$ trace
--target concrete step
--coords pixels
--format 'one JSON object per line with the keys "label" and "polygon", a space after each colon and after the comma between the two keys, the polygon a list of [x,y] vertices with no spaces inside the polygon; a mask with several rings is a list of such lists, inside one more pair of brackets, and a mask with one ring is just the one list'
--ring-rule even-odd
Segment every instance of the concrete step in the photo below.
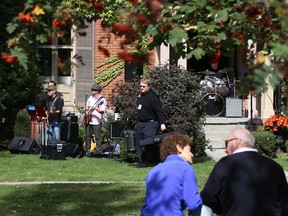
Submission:
{"label": "concrete step", "polygon": [[[223,157],[226,156],[225,149],[225,140],[227,136],[230,131],[236,128],[242,127],[243,128],[247,127],[247,125],[250,125],[251,119],[247,118],[237,118],[215,117],[207,117],[205,123],[204,130],[206,137],[207,140],[209,140],[209,144],[208,145],[212,147],[212,152],[209,148],[205,151],[207,155],[214,159],[216,161],[217,161]],[[256,122],[254,121],[252,120],[252,123]]]}

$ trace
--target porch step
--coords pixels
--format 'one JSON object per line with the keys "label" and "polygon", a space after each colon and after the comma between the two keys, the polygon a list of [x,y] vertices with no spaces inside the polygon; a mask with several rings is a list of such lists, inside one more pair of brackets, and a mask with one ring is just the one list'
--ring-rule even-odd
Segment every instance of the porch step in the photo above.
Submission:
{"label": "porch step", "polygon": [[257,120],[258,124],[253,118],[251,125],[251,119],[249,118],[236,118],[214,117],[207,117],[206,120],[204,128],[204,133],[205,131],[206,138],[209,142],[209,144],[208,145],[212,147],[212,152],[210,149],[206,149],[206,154],[212,158],[216,161],[217,161],[223,157],[226,156],[225,149],[225,140],[229,132],[234,129],[239,127],[243,128],[252,126],[256,126],[259,124],[263,124]]}

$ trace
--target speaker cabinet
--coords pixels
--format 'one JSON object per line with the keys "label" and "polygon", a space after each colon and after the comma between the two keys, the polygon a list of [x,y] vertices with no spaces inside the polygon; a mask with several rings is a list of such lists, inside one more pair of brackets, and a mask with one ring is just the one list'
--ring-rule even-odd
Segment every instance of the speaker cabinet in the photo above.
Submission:
{"label": "speaker cabinet", "polygon": [[119,122],[111,122],[110,127],[110,138],[113,139],[117,139],[124,138],[124,132],[125,126]]}
{"label": "speaker cabinet", "polygon": [[61,122],[61,132],[60,139],[65,142],[70,143],[78,144],[79,131],[79,127],[78,123]]}
{"label": "speaker cabinet", "polygon": [[67,144],[66,145],[66,156],[70,156],[70,157],[74,158],[78,157],[81,153],[81,148],[79,144],[73,144],[69,143]]}
{"label": "speaker cabinet", "polygon": [[18,136],[14,137],[10,144],[9,144],[8,148],[10,152],[14,154],[15,153],[30,154],[34,153],[38,153],[40,149],[40,148],[37,142],[33,139],[25,137],[16,137]]}
{"label": "speaker cabinet", "polygon": [[226,98],[226,117],[242,117],[242,100],[238,98]]}
{"label": "speaker cabinet", "polygon": [[125,145],[125,151],[134,151],[135,149],[135,131],[133,130],[126,130],[124,131]]}

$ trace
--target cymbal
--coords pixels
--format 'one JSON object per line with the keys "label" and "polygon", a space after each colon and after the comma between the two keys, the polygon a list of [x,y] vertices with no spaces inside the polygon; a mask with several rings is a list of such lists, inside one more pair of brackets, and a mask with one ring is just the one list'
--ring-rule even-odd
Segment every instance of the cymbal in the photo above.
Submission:
{"label": "cymbal", "polygon": [[227,73],[233,71],[233,68],[226,68],[219,70],[218,73]]}
{"label": "cymbal", "polygon": [[217,73],[215,72],[206,70],[206,71],[197,72],[198,74],[209,75],[214,75]]}

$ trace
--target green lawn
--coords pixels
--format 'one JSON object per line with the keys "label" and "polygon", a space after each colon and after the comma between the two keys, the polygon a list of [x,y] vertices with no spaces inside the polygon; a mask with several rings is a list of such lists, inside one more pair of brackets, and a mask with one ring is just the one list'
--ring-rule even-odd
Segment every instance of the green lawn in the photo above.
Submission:
{"label": "green lawn", "polygon": [[[33,182],[36,184],[24,184],[8,185],[0,184],[0,215],[12,216],[59,216],[57,215],[82,216],[90,215],[99,216],[138,216],[145,197],[145,177],[153,165],[146,168],[137,168],[132,164],[124,163],[117,159],[99,158],[89,158],[85,157],[80,159],[68,157],[66,160],[47,160],[39,159],[39,155],[23,154],[12,154],[8,151],[2,151],[0,154],[1,168],[0,182]],[[193,165],[199,185],[199,190],[202,189],[214,165],[214,161],[207,157],[195,158]],[[275,160],[283,166],[288,172],[288,158],[287,154],[282,154]],[[66,183],[56,184],[52,183],[44,183],[48,181],[65,181]],[[76,184],[67,183],[66,181],[70,182],[77,181],[85,182]]]}
{"label": "green lawn", "polygon": [[[47,160],[39,159],[39,155],[23,154],[14,154],[7,151],[0,153],[0,159],[1,163],[0,172],[0,182],[28,182],[32,181],[38,184],[0,185],[0,215],[26,216],[50,215],[54,216],[59,215],[73,215],[126,216],[139,215],[140,209],[144,201],[145,193],[145,177],[152,166],[145,168],[136,168],[133,164],[125,163],[115,159],[101,158],[89,158],[85,157],[80,159],[70,157],[65,160]],[[202,188],[214,164],[212,160],[207,157],[203,157],[195,160],[195,164],[193,166],[199,182],[199,188]],[[83,181],[88,183],[73,184],[39,184],[46,181]],[[92,181],[104,181],[104,183],[89,183]]]}

